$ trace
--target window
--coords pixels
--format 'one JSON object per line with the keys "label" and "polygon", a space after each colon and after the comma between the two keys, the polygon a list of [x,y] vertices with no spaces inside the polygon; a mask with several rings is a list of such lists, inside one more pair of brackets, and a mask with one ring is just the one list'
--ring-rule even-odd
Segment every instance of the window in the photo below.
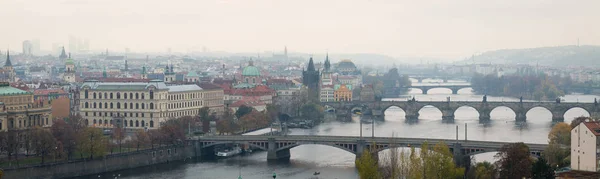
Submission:
{"label": "window", "polygon": [[93,104],[93,108],[96,108],[97,106],[95,101]]}
{"label": "window", "polygon": [[84,92],[84,95],[85,99],[88,99],[88,92],[87,88]]}
{"label": "window", "polygon": [[145,123],[142,119],[141,123],[141,127],[145,127]]}
{"label": "window", "polygon": [[[124,103],[123,107],[124,105],[124,109],[127,109],[128,105],[127,107],[127,103]],[[126,95],[125,94],[125,96],[126,96]]]}
{"label": "window", "polygon": [[121,109],[119,108],[121,107],[120,102],[117,102],[117,109]]}
{"label": "window", "polygon": [[154,122],[152,121],[150,121],[150,126],[151,128],[154,127]]}
{"label": "window", "polygon": [[136,95],[136,99],[139,99],[139,93],[136,93],[135,97]]}
{"label": "window", "polygon": [[130,122],[130,126],[133,127],[133,120],[128,121]]}
{"label": "window", "polygon": [[111,101],[110,105],[110,109],[113,109],[113,103]]}
{"label": "window", "polygon": [[130,109],[133,109],[133,103],[130,103]]}
{"label": "window", "polygon": [[152,90],[149,92],[150,98],[150,99],[154,99],[154,92]]}
{"label": "window", "polygon": [[127,99],[127,93],[124,93],[123,95],[124,99]]}
{"label": "window", "polygon": [[154,107],[153,103],[150,103],[150,104],[149,108],[152,109],[154,109]]}
{"label": "window", "polygon": [[139,109],[139,103],[136,103],[136,109]]}
{"label": "window", "polygon": [[89,106],[88,107],[88,102],[85,102],[85,106],[84,104],[85,107],[83,108],[88,108]]}
{"label": "window", "polygon": [[106,92],[104,94],[104,99],[108,99],[108,96]]}
{"label": "window", "polygon": [[102,103],[99,103],[99,107],[101,110],[102,106]]}
{"label": "window", "polygon": [[113,93],[110,93],[110,99],[113,99]]}
{"label": "window", "polygon": [[145,109],[145,103],[141,103],[141,108],[144,109]]}
{"label": "window", "polygon": [[133,99],[133,93],[130,93],[129,96],[130,99]]}
{"label": "window", "polygon": [[97,122],[95,118],[93,121],[93,124],[96,124]]}
{"label": "window", "polygon": [[136,120],[135,125],[137,127],[139,127],[139,122],[140,121]]}
{"label": "window", "polygon": [[120,93],[118,91],[116,95],[118,100],[119,98],[120,100]]}
{"label": "window", "polygon": [[141,99],[144,99],[145,98],[145,94],[143,92],[141,95]]}
{"label": "window", "polygon": [[96,99],[96,93],[94,91],[93,95],[93,99]]}
{"label": "window", "polygon": [[127,121],[126,120],[122,121],[124,122],[124,126],[127,127]]}

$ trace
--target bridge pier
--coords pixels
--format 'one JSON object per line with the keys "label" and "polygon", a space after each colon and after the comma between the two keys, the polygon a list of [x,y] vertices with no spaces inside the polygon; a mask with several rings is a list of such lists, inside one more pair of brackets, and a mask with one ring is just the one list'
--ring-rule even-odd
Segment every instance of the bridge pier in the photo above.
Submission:
{"label": "bridge pier", "polygon": [[405,112],[406,114],[405,113],[405,118],[406,120],[410,120],[414,121],[418,120],[419,114],[418,112]]}
{"label": "bridge pier", "polygon": [[452,88],[454,89],[450,89],[452,90],[452,94],[458,94],[458,91],[461,89]]}
{"label": "bridge pier", "polygon": [[422,88],[421,91],[422,89],[422,94],[427,94],[428,90],[429,89],[426,89]]}
{"label": "bridge pier", "polygon": [[479,118],[480,122],[487,122],[491,120],[490,114],[491,112],[487,110],[478,110],[479,114]]}
{"label": "bridge pier", "polygon": [[[454,162],[456,166],[466,166],[465,160],[465,156],[463,151],[462,146],[460,143],[454,143],[452,147],[453,156]],[[466,160],[469,162],[470,162],[470,160]]]}
{"label": "bridge pier", "polygon": [[423,81],[423,79],[421,78],[419,78],[417,79],[419,83],[422,83]]}
{"label": "bridge pier", "polygon": [[520,111],[515,111],[516,117],[516,121],[519,122],[525,122],[526,120],[526,112]]}
{"label": "bridge pier", "polygon": [[564,112],[562,112],[558,110],[553,110],[552,113],[552,122],[564,122]]}
{"label": "bridge pier", "polygon": [[455,117],[454,112],[456,111],[452,109],[440,109],[442,113],[442,120],[447,121],[454,121]]}
{"label": "bridge pier", "polygon": [[283,160],[289,160],[291,155],[289,149],[284,149],[278,150],[277,148],[277,144],[275,140],[275,138],[269,138],[268,141],[268,147],[267,156],[267,160],[271,161],[278,160],[276,161]]}

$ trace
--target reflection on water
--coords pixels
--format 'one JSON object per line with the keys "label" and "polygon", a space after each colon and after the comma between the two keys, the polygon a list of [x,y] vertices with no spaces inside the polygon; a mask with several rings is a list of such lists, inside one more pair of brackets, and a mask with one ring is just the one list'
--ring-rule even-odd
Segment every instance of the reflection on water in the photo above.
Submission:
{"label": "reflection on water", "polygon": [[[459,126],[458,139],[494,141],[538,143],[547,143],[547,135],[552,125],[551,113],[543,108],[534,108],[527,113],[527,123],[518,123],[514,120],[515,114],[509,108],[501,107],[494,109],[491,114],[491,121],[484,123],[479,123],[477,111],[469,107],[460,107],[455,114],[455,121],[451,123],[444,123],[441,119],[441,113],[437,108],[429,107],[421,109],[418,121],[407,122],[401,109],[392,107],[385,111],[385,120],[377,121],[373,124],[362,124],[363,136],[370,136],[373,132],[375,136],[388,137],[394,136],[400,137],[456,139],[456,126]],[[319,178],[358,179],[357,173],[354,167],[355,156],[348,152],[334,147],[318,145],[302,145],[292,149],[289,163],[274,164],[266,162],[266,152],[258,152],[245,156],[240,156],[223,160],[172,165],[168,164],[149,169],[134,169],[121,172],[124,178],[194,178],[210,179],[237,178],[240,171],[244,179],[270,178],[273,173],[277,173],[278,178],[295,179],[313,178],[313,172],[320,172]],[[348,121],[337,121],[334,116],[328,116],[324,123],[310,129],[291,129],[291,135],[323,135],[346,136],[359,136],[361,128],[360,121],[357,116]],[[444,101],[449,96],[454,100],[476,101],[482,99],[482,95],[475,95],[468,91],[463,91],[458,95],[452,95],[443,89],[431,89],[428,95],[412,94],[394,99],[395,100],[404,100],[409,96],[414,96],[418,100]],[[564,98],[566,102],[592,102],[599,96],[583,95],[569,95]],[[565,121],[569,122],[577,116],[590,116],[584,109],[571,109],[565,115]],[[494,153],[485,153],[474,156],[476,160],[493,160]],[[515,98],[488,96],[488,101],[519,101]],[[467,127],[467,134],[465,137],[465,123]]]}

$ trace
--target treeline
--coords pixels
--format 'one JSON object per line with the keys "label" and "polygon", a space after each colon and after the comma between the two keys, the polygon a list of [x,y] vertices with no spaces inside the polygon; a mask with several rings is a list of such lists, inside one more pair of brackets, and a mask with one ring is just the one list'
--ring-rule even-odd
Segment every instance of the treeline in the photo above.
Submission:
{"label": "treeline", "polygon": [[471,84],[474,91],[479,94],[504,96],[521,97],[528,99],[543,100],[554,100],[566,93],[558,88],[560,86],[567,86],[572,84],[571,79],[567,77],[563,78],[564,77],[554,76],[550,77],[544,74],[534,75],[506,75],[498,77],[497,75],[491,74],[489,75],[475,74],[471,80]]}
{"label": "treeline", "polygon": [[409,78],[409,77],[405,75],[401,76],[399,73],[397,68],[391,68],[385,75],[381,76],[363,76],[363,80],[364,84],[372,84],[376,98],[380,99],[381,98],[389,96],[392,97],[396,97],[400,94],[408,92],[408,87],[412,85],[412,83]]}
{"label": "treeline", "polygon": [[[146,131],[142,129],[136,129],[127,131],[119,127],[110,128],[110,132],[103,131],[103,128],[90,127],[86,126],[83,119],[79,116],[72,116],[67,119],[60,119],[54,120],[51,128],[44,128],[38,127],[22,130],[12,130],[0,132],[0,153],[6,154],[7,158],[1,158],[0,162],[7,166],[48,163],[48,159],[53,159],[53,161],[66,161],[82,159],[91,159],[100,158],[108,154],[133,151],[167,145],[177,145],[183,142],[188,125],[197,123],[199,118],[193,117],[185,117],[169,120],[161,124],[160,128]],[[132,135],[125,135],[128,131]]]}

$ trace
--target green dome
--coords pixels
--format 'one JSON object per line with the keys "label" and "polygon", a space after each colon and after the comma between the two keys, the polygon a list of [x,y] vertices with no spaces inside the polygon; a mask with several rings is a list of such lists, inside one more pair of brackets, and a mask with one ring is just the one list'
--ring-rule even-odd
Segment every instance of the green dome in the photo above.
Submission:
{"label": "green dome", "polygon": [[254,66],[247,66],[243,69],[242,76],[260,76],[260,72],[258,68]]}
{"label": "green dome", "polygon": [[74,63],[72,59],[70,58],[66,59],[66,60],[65,64],[68,65],[74,65]]}
{"label": "green dome", "polygon": [[200,75],[199,75],[194,71],[189,71],[191,72],[187,72],[189,73],[185,76],[190,77],[200,77]]}

